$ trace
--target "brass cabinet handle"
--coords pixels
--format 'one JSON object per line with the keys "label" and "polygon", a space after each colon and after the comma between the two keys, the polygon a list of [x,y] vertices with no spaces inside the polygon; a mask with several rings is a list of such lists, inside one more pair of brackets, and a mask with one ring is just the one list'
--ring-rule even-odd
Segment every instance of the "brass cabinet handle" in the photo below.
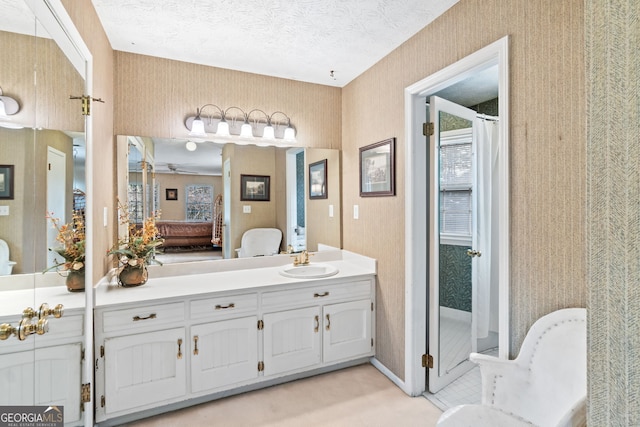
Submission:
{"label": "brass cabinet handle", "polygon": [[314,298],[324,297],[329,295],[329,292],[322,292],[324,293],[319,294],[321,293],[314,293]]}
{"label": "brass cabinet handle", "polygon": [[234,308],[235,306],[234,302],[224,306],[219,304],[215,306],[215,310],[225,309]]}
{"label": "brass cabinet handle", "polygon": [[12,336],[17,334],[17,328],[13,327],[11,324],[5,323],[1,325],[0,326],[0,340],[5,340]]}
{"label": "brass cabinet handle", "polygon": [[315,317],[315,323],[314,332],[316,332],[316,334],[319,330],[319,317],[317,314]]}
{"label": "brass cabinet handle", "polygon": [[133,321],[138,321],[143,320],[154,319],[157,317],[156,314],[157,313],[152,313],[149,315],[144,317],[136,316],[133,317]]}
{"label": "brass cabinet handle", "polygon": [[181,338],[177,340],[178,348],[177,360],[182,358],[182,353],[181,349],[182,341],[183,341]]}
{"label": "brass cabinet handle", "polygon": [[194,355],[198,355],[199,354],[198,345],[198,336],[195,336],[193,337],[194,341],[194,348],[193,353]]}
{"label": "brass cabinet handle", "polygon": [[330,329],[330,315],[328,314],[326,314],[326,318],[327,322],[326,329],[328,332]]}
{"label": "brass cabinet handle", "polygon": [[42,319],[47,317],[51,315],[55,318],[61,318],[64,312],[64,308],[62,304],[56,305],[53,309],[49,307],[47,303],[42,303],[37,313],[39,318]]}

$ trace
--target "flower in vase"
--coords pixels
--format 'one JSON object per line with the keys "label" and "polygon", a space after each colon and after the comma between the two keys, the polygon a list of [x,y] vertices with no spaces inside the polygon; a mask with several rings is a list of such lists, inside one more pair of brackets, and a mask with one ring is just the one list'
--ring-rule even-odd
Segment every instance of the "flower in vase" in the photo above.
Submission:
{"label": "flower in vase", "polygon": [[55,268],[59,271],[81,272],[85,266],[85,225],[83,215],[78,211],[73,211],[72,220],[70,223],[60,224],[60,219],[53,216],[53,213],[47,213],[47,218],[51,221],[52,225],[58,232],[55,240],[62,245],[55,248],[49,248],[49,251],[55,252],[62,257],[63,260],[54,259],[56,264],[42,271],[45,272]]}

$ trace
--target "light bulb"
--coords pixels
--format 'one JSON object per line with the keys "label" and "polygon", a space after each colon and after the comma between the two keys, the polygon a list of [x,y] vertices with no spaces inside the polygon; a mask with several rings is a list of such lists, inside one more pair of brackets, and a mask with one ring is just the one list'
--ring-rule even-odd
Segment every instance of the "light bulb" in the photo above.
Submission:
{"label": "light bulb", "polygon": [[189,151],[195,151],[197,148],[197,144],[193,141],[188,141],[185,145],[186,149]]}
{"label": "light bulb", "polygon": [[191,130],[189,133],[190,136],[205,137],[207,136],[205,132],[204,124],[203,120],[199,118],[199,116],[194,119],[192,123]]}
{"label": "light bulb", "polygon": [[285,129],[284,136],[284,140],[291,142],[296,142],[295,131],[291,126],[289,126]]}
{"label": "light bulb", "polygon": [[252,128],[250,124],[245,122],[241,127],[240,137],[245,138],[253,138],[253,132]]}
{"label": "light bulb", "polygon": [[228,123],[224,119],[224,118],[218,123],[218,125],[216,133],[217,136],[230,136],[229,127]]}
{"label": "light bulb", "polygon": [[263,138],[265,139],[274,140],[275,138],[274,128],[270,124],[266,126],[265,127],[263,133]]}

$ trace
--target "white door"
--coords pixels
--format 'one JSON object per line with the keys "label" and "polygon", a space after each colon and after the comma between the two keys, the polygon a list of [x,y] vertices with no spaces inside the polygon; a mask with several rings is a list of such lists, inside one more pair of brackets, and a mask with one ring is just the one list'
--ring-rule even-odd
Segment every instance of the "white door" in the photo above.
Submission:
{"label": "white door", "polygon": [[309,367],[321,363],[321,333],[322,321],[320,317],[320,306],[305,308],[265,314],[263,318],[264,324],[264,375],[267,376]]}
{"label": "white door", "polygon": [[[66,218],[66,154],[51,147],[48,147],[47,156],[47,211],[55,218],[59,218],[59,224],[66,224]],[[54,248],[60,245],[56,242],[57,230],[53,227],[47,227],[47,248]],[[56,265],[55,259],[58,258],[58,261],[63,261],[59,255],[52,251],[47,251],[48,260],[47,267]]]}
{"label": "white door", "polygon": [[433,96],[429,102],[430,120],[433,125],[433,134],[430,139],[429,206],[429,304],[428,353],[432,358],[432,364],[427,371],[429,391],[435,393],[475,366],[468,359],[470,353],[476,351],[475,329],[472,324],[473,291],[476,265],[479,260],[475,238],[476,214],[475,144],[473,128],[476,112],[446,100]]}
{"label": "white door", "polygon": [[185,328],[178,328],[168,330],[118,337],[105,340],[105,412],[110,415],[121,411],[132,412],[148,406],[155,406],[159,403],[182,397],[186,394],[186,357]]}
{"label": "white door", "polygon": [[373,348],[371,323],[372,311],[372,301],[367,299],[323,306],[323,315],[324,328],[323,333],[323,362],[327,363],[342,360],[351,359],[356,356],[369,354]]}
{"label": "white door", "polygon": [[251,316],[243,318],[220,321],[195,326],[191,327],[191,392],[197,392],[223,387],[256,378],[258,374],[258,340],[257,317]]}
{"label": "white door", "polygon": [[35,349],[35,358],[28,352],[19,352],[0,355],[0,405],[17,405],[64,406],[64,422],[68,425],[76,425],[81,420],[79,387],[81,382],[81,343]]}

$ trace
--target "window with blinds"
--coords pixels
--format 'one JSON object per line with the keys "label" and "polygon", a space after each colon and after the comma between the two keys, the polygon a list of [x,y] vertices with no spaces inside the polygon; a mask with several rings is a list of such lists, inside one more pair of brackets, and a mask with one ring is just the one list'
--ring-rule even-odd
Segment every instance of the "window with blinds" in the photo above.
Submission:
{"label": "window with blinds", "polygon": [[440,234],[456,238],[470,241],[472,232],[472,186],[473,182],[472,169],[472,158],[471,129],[454,131],[447,136],[441,135],[440,158]]}

